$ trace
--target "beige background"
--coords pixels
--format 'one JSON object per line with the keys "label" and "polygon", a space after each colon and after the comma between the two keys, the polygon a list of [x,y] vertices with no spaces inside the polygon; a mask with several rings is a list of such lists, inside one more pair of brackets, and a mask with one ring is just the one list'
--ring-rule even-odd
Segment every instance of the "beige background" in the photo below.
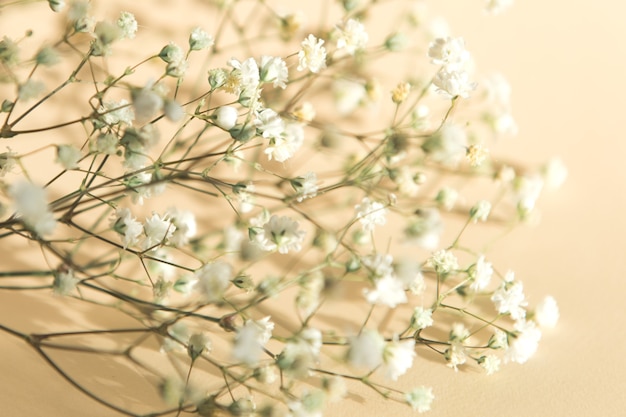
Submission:
{"label": "beige background", "polygon": [[[520,127],[520,136],[506,145],[511,153],[532,162],[541,162],[553,155],[560,155],[569,167],[569,180],[559,192],[546,195],[541,201],[542,221],[541,226],[518,229],[494,255],[511,267],[524,282],[531,301],[537,302],[545,293],[556,296],[561,309],[561,322],[555,330],[545,332],[537,354],[525,365],[508,365],[498,374],[488,377],[478,371],[453,372],[440,363],[427,360],[418,361],[412,373],[400,379],[401,386],[432,385],[437,398],[429,417],[461,416],[620,416],[626,408],[626,360],[624,354],[626,342],[624,295],[626,267],[626,196],[626,176],[623,165],[626,149],[623,122],[626,64],[626,27],[623,23],[624,6],[616,1],[519,0],[505,15],[497,18],[484,16],[480,11],[483,2],[477,0],[436,1],[449,19],[454,34],[464,36],[481,70],[495,69],[506,74],[513,87],[514,114]],[[111,414],[71,389],[17,339],[1,336],[0,341],[0,410],[10,416],[73,416],[83,415],[106,416]],[[355,402],[341,404],[328,415],[373,416],[410,415],[407,408],[375,400],[365,390],[354,395]],[[6,305],[7,295],[0,293],[0,314],[4,318],[11,314]],[[360,400],[360,395],[369,396],[367,403]]]}

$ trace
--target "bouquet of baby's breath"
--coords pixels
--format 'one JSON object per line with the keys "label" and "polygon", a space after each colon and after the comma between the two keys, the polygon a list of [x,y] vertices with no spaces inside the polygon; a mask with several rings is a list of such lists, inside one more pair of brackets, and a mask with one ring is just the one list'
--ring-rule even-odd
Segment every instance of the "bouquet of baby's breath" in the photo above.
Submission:
{"label": "bouquet of baby's breath", "polygon": [[[41,327],[0,323],[4,336],[21,338],[72,387],[123,416],[202,415],[320,416],[329,403],[343,399],[357,383],[369,387],[372,393],[422,412],[429,410],[437,389],[424,380],[406,392],[393,387],[420,359],[420,347],[454,370],[477,365],[489,376],[507,362],[524,363],[536,350],[543,326],[554,326],[559,314],[551,296],[529,308],[521,283],[512,272],[492,265],[486,249],[514,226],[535,217],[535,204],[544,185],[559,185],[566,173],[558,159],[536,168],[493,156],[496,144],[517,132],[509,104],[510,88],[502,76],[478,76],[462,37],[451,36],[440,18],[428,14],[427,2],[356,0],[312,2],[301,12],[297,3],[266,0],[145,1],[141,2],[26,0],[0,4],[3,37],[0,41],[0,112],[1,281],[2,294],[21,295],[16,314],[36,317],[42,306],[54,305],[64,318]],[[143,387],[145,405],[119,399],[133,384]],[[94,377],[103,359],[121,388]],[[496,14],[511,2],[490,0],[485,10]],[[78,368],[58,357],[79,357],[88,368]]]}

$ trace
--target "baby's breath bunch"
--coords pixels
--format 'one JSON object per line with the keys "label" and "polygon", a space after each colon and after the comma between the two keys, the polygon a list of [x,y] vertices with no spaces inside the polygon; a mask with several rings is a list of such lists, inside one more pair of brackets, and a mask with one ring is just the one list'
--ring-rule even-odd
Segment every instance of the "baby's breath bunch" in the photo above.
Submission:
{"label": "baby's breath bunch", "polygon": [[[0,5],[3,33],[0,42],[0,141],[0,242],[3,254],[0,289],[5,293],[34,295],[15,307],[17,315],[37,316],[41,305],[54,304],[64,316],[33,331],[2,320],[3,335],[20,337],[71,386],[122,416],[201,415],[316,416],[361,384],[387,400],[403,403],[420,413],[429,410],[438,390],[417,374],[417,385],[405,391],[395,385],[429,351],[455,371],[477,365],[489,376],[507,362],[524,363],[535,353],[544,328],[556,325],[559,310],[552,296],[532,305],[515,273],[495,265],[487,251],[505,231],[537,218],[536,203],[544,187],[561,185],[567,172],[558,158],[536,168],[496,155],[496,146],[518,132],[510,109],[510,88],[502,75],[480,77],[464,39],[443,29],[441,19],[429,15],[427,2],[334,1],[302,11],[292,2],[269,1],[146,2],[158,11],[112,11],[117,2],[51,0]],[[106,374],[120,383],[98,385],[57,359],[57,351],[113,361]],[[153,385],[152,393],[135,402],[117,400],[113,386],[124,387],[115,371]],[[493,15],[505,11],[511,1],[488,1],[484,9]],[[24,19],[26,10],[42,17]]]}

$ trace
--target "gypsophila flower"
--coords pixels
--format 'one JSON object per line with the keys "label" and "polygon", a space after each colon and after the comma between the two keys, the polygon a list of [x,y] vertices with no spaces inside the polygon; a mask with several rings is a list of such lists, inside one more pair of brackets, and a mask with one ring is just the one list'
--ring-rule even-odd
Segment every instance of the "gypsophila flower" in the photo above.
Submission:
{"label": "gypsophila flower", "polygon": [[429,158],[440,163],[453,166],[459,163],[466,156],[467,142],[467,135],[464,129],[458,125],[453,123],[444,123],[437,132],[427,138],[425,142],[422,144],[422,148]]}
{"label": "gypsophila flower", "polygon": [[450,342],[450,346],[446,349],[444,353],[444,357],[447,361],[447,366],[451,367],[456,373],[458,370],[458,366],[465,364],[467,360],[467,353],[465,348],[460,340],[456,339]]}
{"label": "gypsophila flower", "polygon": [[27,101],[37,97],[44,91],[45,87],[44,83],[40,81],[32,79],[28,79],[25,83],[18,85],[18,98],[23,101]]}
{"label": "gypsophila flower", "polygon": [[493,293],[491,299],[495,306],[497,311],[501,314],[510,314],[512,319],[516,320],[523,319],[526,314],[525,306],[527,305],[523,291],[523,284],[519,281],[511,280],[503,282],[501,286]]}
{"label": "gypsophila flower", "polygon": [[35,59],[38,64],[46,66],[51,66],[59,63],[61,59],[57,51],[54,47],[49,46],[45,46],[37,52]]}
{"label": "gypsophila flower", "polygon": [[412,366],[415,355],[415,340],[412,338],[404,340],[395,339],[387,343],[383,351],[383,357],[384,369],[386,377],[394,381],[398,380],[398,377],[405,374]]}
{"label": "gypsophila flower", "polygon": [[475,291],[482,291],[490,284],[493,273],[493,268],[491,263],[486,261],[484,255],[480,255],[475,264],[470,268],[469,275],[473,282],[470,284],[470,288]]}
{"label": "gypsophila flower", "polygon": [[470,217],[475,224],[479,221],[486,221],[491,211],[491,203],[485,200],[479,200],[470,210]]}
{"label": "gypsophila flower", "polygon": [[298,53],[299,63],[297,69],[298,71],[309,70],[310,72],[317,73],[326,67],[326,50],[323,46],[325,40],[316,38],[313,34],[309,34],[307,38],[301,44],[302,49]]}
{"label": "gypsophila flower", "polygon": [[273,109],[266,108],[257,112],[254,123],[259,132],[260,132],[264,138],[269,138],[280,139],[282,134],[285,132],[285,124],[282,118]]}
{"label": "gypsophila flower", "polygon": [[132,106],[130,104],[126,99],[122,99],[119,101],[104,101],[103,104],[98,111],[101,115],[101,120],[108,125],[115,125],[121,123],[131,126],[134,119],[135,118]]}
{"label": "gypsophila flower", "polygon": [[200,333],[195,333],[190,336],[188,343],[187,351],[189,356],[193,360],[197,359],[202,353],[207,352],[211,350],[211,343],[209,338],[204,333],[198,332]]}
{"label": "gypsophila flower", "polygon": [[68,295],[75,290],[77,285],[81,281],[77,278],[76,278],[72,269],[69,269],[64,271],[58,271],[54,273],[53,289],[54,293],[60,295]]}
{"label": "gypsophila flower", "polygon": [[363,24],[354,19],[349,19],[349,20],[336,28],[336,41],[338,50],[343,50],[350,55],[354,55],[356,51],[364,49],[369,39],[368,35]]}
{"label": "gypsophila flower", "polygon": [[414,389],[410,391],[405,394],[405,399],[408,404],[415,410],[421,413],[431,410],[431,405],[434,399],[434,395],[432,392],[432,388],[423,386]]}
{"label": "gypsophila flower", "polygon": [[452,210],[455,204],[458,199],[459,195],[458,191],[448,186],[443,186],[439,191],[435,199],[436,202],[443,208],[448,211]]}
{"label": "gypsophila flower", "polygon": [[303,126],[299,123],[287,123],[281,136],[271,138],[269,143],[264,152],[268,157],[269,160],[275,160],[279,162],[283,162],[293,157],[296,152],[300,149],[304,141],[304,131]]}
{"label": "gypsophila flower", "polygon": [[397,262],[393,265],[393,271],[395,275],[402,283],[405,290],[409,290],[412,294],[417,295],[421,294],[426,290],[426,286],[423,274],[422,275],[420,264],[414,260],[404,259]]}
{"label": "gypsophila flower", "polygon": [[347,355],[348,362],[355,367],[361,367],[369,369],[373,369],[380,365],[383,361],[383,352],[385,348],[385,340],[378,332],[368,329],[363,329],[358,335],[350,339],[350,346]]}
{"label": "gypsophila flower", "polygon": [[122,239],[123,247],[126,248],[130,246],[133,246],[138,243],[140,235],[143,233],[143,225],[134,218],[128,208],[118,208],[111,223],[111,227],[119,234],[122,235]]}
{"label": "gypsophila flower", "polygon": [[231,106],[221,106],[216,109],[212,117],[216,125],[222,129],[226,130],[230,130],[236,125],[238,117],[238,112],[236,108]]}
{"label": "gypsophila flower", "polygon": [[399,104],[405,101],[409,94],[411,90],[411,84],[406,82],[401,82],[392,90],[391,94],[392,102],[396,104]]}
{"label": "gypsophila flower", "polygon": [[412,217],[405,228],[404,233],[407,241],[428,250],[433,250],[438,247],[444,224],[440,214],[438,210],[434,208],[423,208],[416,212],[416,216]]}
{"label": "gypsophila flower", "polygon": [[438,38],[431,42],[429,46],[428,55],[431,59],[432,64],[441,65],[448,70],[452,71],[454,70],[463,68],[468,62],[470,58],[470,54],[465,48],[465,43],[463,38],[459,37],[456,38],[450,37]]}
{"label": "gypsophila flower", "polygon": [[280,254],[285,254],[291,251],[298,252],[301,250],[305,232],[299,229],[299,223],[296,221],[286,216],[281,216],[273,215],[268,222],[263,225],[262,232],[259,241],[262,248],[267,251],[272,251],[277,250]]}
{"label": "gypsophila flower", "polygon": [[199,27],[195,27],[192,31],[189,37],[188,41],[190,50],[197,51],[211,48],[214,44],[214,40],[213,36],[209,34]]}
{"label": "gypsophila flower", "polygon": [[327,395],[328,401],[333,402],[338,401],[345,397],[348,393],[346,384],[343,378],[336,375],[331,377],[325,378],[323,379],[322,384],[323,388]]}
{"label": "gypsophila flower", "polygon": [[492,349],[508,349],[508,337],[507,333],[499,329],[495,329],[493,334],[489,340],[488,347]]}
{"label": "gypsophila flower", "polygon": [[568,171],[566,166],[564,162],[559,158],[551,158],[542,168],[542,173],[545,180],[545,184],[549,187],[555,189],[560,187],[566,180],[568,175]]}
{"label": "gypsophila flower", "polygon": [[142,248],[145,250],[154,248],[159,245],[167,243],[176,229],[176,226],[171,221],[167,215],[161,216],[157,213],[153,213],[152,216],[146,219],[143,226],[144,230],[145,238],[142,244]]}
{"label": "gypsophila flower", "polygon": [[389,254],[384,254],[377,253],[362,257],[361,260],[362,265],[366,267],[368,271],[373,278],[380,278],[392,275],[394,271],[392,264],[393,262],[393,256]]}
{"label": "gypsophila flower", "polygon": [[438,274],[442,275],[446,275],[451,273],[459,269],[458,261],[456,257],[452,252],[445,250],[440,250],[432,254],[428,261],[433,267]]}
{"label": "gypsophila flower", "polygon": [[399,304],[407,303],[407,299],[403,283],[393,275],[388,275],[375,280],[375,289],[364,289],[364,294],[367,300],[371,304],[380,304],[385,305],[391,308],[395,308]]}
{"label": "gypsophila flower", "polygon": [[61,12],[65,7],[65,1],[61,0],[48,0],[49,8],[55,12]]}
{"label": "gypsophila flower", "polygon": [[316,114],[315,108],[311,103],[307,101],[302,103],[295,108],[292,114],[298,121],[307,122],[311,122],[315,118]]}
{"label": "gypsophila flower", "polygon": [[63,168],[67,170],[74,169],[78,168],[78,163],[82,155],[80,149],[79,149],[72,145],[58,145],[57,148],[57,157],[55,162],[59,163]]}
{"label": "gypsophila flower", "polygon": [[484,147],[480,144],[471,144],[467,149],[466,153],[466,157],[471,167],[478,167],[482,165],[489,155],[489,151]]}
{"label": "gypsophila flower", "polygon": [[369,232],[373,231],[376,225],[383,226],[386,222],[386,218],[387,210],[383,204],[379,202],[371,200],[369,197],[364,197],[361,202],[361,203],[355,206],[356,212],[356,216],[359,220],[364,231]]}
{"label": "gypsophila flower", "polygon": [[297,194],[296,200],[299,202],[303,201],[304,199],[311,198],[316,196],[318,190],[317,177],[315,172],[309,171],[303,176],[299,176],[289,181]]}
{"label": "gypsophila flower", "polygon": [[24,181],[20,181],[11,185],[8,191],[9,196],[18,215],[20,215],[26,226],[40,236],[50,235],[56,227],[56,221],[53,215],[50,211],[46,199],[46,190],[32,183]]}
{"label": "gypsophila flower", "polygon": [[434,322],[432,318],[432,309],[425,309],[420,306],[414,308],[414,311],[411,317],[410,324],[411,329],[416,330],[420,330],[432,326]]}
{"label": "gypsophila flower", "polygon": [[136,118],[139,123],[145,123],[164,107],[164,99],[151,87],[153,87],[152,83],[148,83],[144,88],[131,91],[133,109]]}
{"label": "gypsophila flower", "polygon": [[197,281],[196,287],[207,303],[211,303],[220,301],[231,282],[232,278],[233,270],[231,265],[222,261],[217,261],[215,262],[206,264],[195,272],[195,278]]}
{"label": "gypsophila flower", "polygon": [[17,153],[10,150],[10,147],[9,150],[0,154],[0,178],[4,177],[8,173],[13,169],[17,162],[16,159]]}
{"label": "gypsophila flower", "polygon": [[469,74],[463,70],[453,70],[441,69],[436,75],[433,80],[433,84],[436,88],[436,92],[447,98],[452,99],[459,97],[468,98],[471,92],[476,88],[476,84],[469,79]]}
{"label": "gypsophila flower", "polygon": [[288,80],[288,69],[286,63],[282,58],[263,55],[261,56],[260,71],[260,81],[267,83],[272,83],[274,87],[278,87],[282,89],[286,89],[286,83]]}
{"label": "gypsophila flower", "polygon": [[483,369],[485,369],[487,375],[491,375],[499,371],[501,363],[501,359],[496,355],[490,354],[479,358],[478,362]]}
{"label": "gypsophila flower", "polygon": [[546,296],[536,307],[534,311],[534,320],[540,327],[544,327],[551,328],[555,327],[559,319],[559,311],[557,303],[555,299],[551,296]]}
{"label": "gypsophila flower", "polygon": [[178,247],[181,247],[187,244],[191,238],[195,236],[197,228],[196,223],[195,216],[192,212],[185,210],[180,210],[173,207],[167,210],[166,215],[175,227],[175,229],[169,239],[172,244]]}
{"label": "gypsophila flower", "polygon": [[516,332],[510,343],[509,347],[506,351],[504,357],[504,362],[514,362],[522,364],[526,362],[536,351],[538,347],[538,343],[541,338],[541,331],[536,326],[534,322],[521,319],[516,322],[515,327]]}
{"label": "gypsophila flower", "polygon": [[122,37],[128,39],[134,39],[138,28],[138,25],[134,15],[131,13],[126,11],[120,12],[120,17],[118,18],[117,23],[122,32]]}
{"label": "gypsophila flower", "polygon": [[235,338],[232,352],[233,358],[239,362],[242,362],[250,366],[254,365],[258,362],[259,358],[263,351],[264,346],[270,338],[275,324],[271,322],[268,316],[258,321],[252,320],[246,320],[243,326],[238,329]]}

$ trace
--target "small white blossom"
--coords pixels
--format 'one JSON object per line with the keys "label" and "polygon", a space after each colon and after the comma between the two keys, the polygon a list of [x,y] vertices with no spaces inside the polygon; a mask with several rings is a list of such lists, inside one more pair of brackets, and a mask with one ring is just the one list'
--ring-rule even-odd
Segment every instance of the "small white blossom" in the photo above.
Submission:
{"label": "small white blossom", "polygon": [[222,129],[229,130],[235,126],[237,122],[238,116],[238,112],[236,108],[231,106],[221,106],[216,109],[213,115],[214,120],[216,125]]}
{"label": "small white blossom", "polygon": [[128,208],[119,208],[116,212],[115,216],[111,223],[112,228],[119,234],[122,235],[122,241],[124,248],[138,244],[139,238],[143,231],[143,225],[134,218]]}
{"label": "small white blossom", "polygon": [[432,313],[432,309],[425,309],[420,306],[414,308],[414,311],[411,317],[410,325],[413,330],[420,330],[433,325]]}
{"label": "small white blossom", "polygon": [[180,210],[174,207],[167,210],[166,215],[175,227],[175,229],[170,238],[170,242],[177,247],[181,247],[187,244],[191,238],[195,236],[197,228],[196,223],[195,216],[192,212],[185,210]]}
{"label": "small white blossom", "polygon": [[336,31],[337,42],[337,49],[343,50],[350,55],[353,55],[358,50],[364,49],[369,39],[368,35],[363,24],[354,19],[349,19],[348,21],[338,27]]}
{"label": "small white blossom", "polygon": [[134,15],[131,13],[126,11],[120,12],[120,16],[117,21],[117,25],[121,30],[122,34],[122,38],[131,39],[135,38],[136,33],[138,28],[138,25]]}
{"label": "small white blossom", "polygon": [[206,264],[194,273],[197,281],[196,287],[202,295],[206,302],[212,303],[220,301],[231,282],[233,273],[232,266],[229,264],[218,260],[217,262]]}
{"label": "small white blossom", "polygon": [[145,238],[142,244],[144,250],[149,249],[162,244],[167,243],[172,236],[176,228],[167,215],[163,216],[154,213],[151,217],[145,220],[143,228],[144,228]]}
{"label": "small white blossom", "polygon": [[445,38],[438,38],[431,42],[429,46],[428,55],[431,59],[432,63],[443,66],[449,70],[453,70],[463,68],[468,62],[470,58],[470,54],[465,48],[465,43],[462,37],[455,38],[451,37],[447,37]]}
{"label": "small white blossom", "polygon": [[432,392],[432,388],[423,386],[414,389],[410,391],[405,394],[405,399],[412,408],[420,413],[426,412],[431,409],[431,405],[434,399],[434,395]]}
{"label": "small white blossom", "polygon": [[538,329],[533,321],[526,321],[522,319],[517,321],[515,327],[516,332],[515,337],[511,338],[511,342],[509,348],[505,351],[504,362],[514,362],[522,364],[526,362],[536,352],[541,336],[541,332],[539,328]]}
{"label": "small white blossom", "polygon": [[209,338],[203,333],[199,332],[191,335],[188,341],[187,352],[193,361],[203,353],[211,351],[211,343]]}
{"label": "small white blossom", "polygon": [[447,365],[457,371],[459,365],[463,365],[467,360],[467,353],[465,348],[460,340],[456,339],[451,342],[449,348],[444,351],[444,356],[447,361]]}
{"label": "small white blossom", "polygon": [[285,123],[275,110],[267,108],[257,112],[254,122],[255,126],[261,133],[264,138],[282,139],[281,138],[285,131]]}
{"label": "small white blossom", "polygon": [[260,80],[265,83],[272,83],[274,87],[278,87],[282,89],[286,88],[286,83],[288,80],[288,69],[286,63],[281,57],[265,56],[261,56],[260,71]]}
{"label": "small white blossom", "polygon": [[479,200],[470,210],[470,216],[473,222],[476,223],[480,220],[481,221],[486,221],[491,211],[491,202],[484,200]]}
{"label": "small white blossom", "polygon": [[69,170],[78,168],[78,163],[82,155],[80,149],[79,149],[72,145],[58,145],[57,148],[57,155],[56,162],[62,165],[64,169]]}
{"label": "small white blossom", "polygon": [[132,91],[132,103],[135,116],[139,123],[145,123],[163,109],[164,101],[160,94],[153,90],[151,83],[147,85],[147,86],[141,89],[135,90]]}
{"label": "small white blossom", "polygon": [[479,363],[485,370],[487,375],[491,375],[497,372],[500,368],[501,363],[501,359],[496,355],[490,354],[479,359]]}
{"label": "small white blossom", "polygon": [[454,70],[440,69],[433,80],[433,84],[436,88],[436,91],[446,98],[452,99],[457,97],[468,98],[471,92],[476,88],[476,84],[470,81],[468,72],[461,70]]}
{"label": "small white blossom", "polygon": [[448,186],[443,186],[439,191],[435,199],[438,204],[444,209],[448,211],[452,210],[458,199],[459,195],[458,191]]}
{"label": "small white blossom", "polygon": [[360,334],[350,339],[350,346],[347,357],[350,364],[356,367],[361,367],[369,369],[373,369],[383,363],[383,354],[385,347],[385,340],[378,332],[368,329],[363,329]]}
{"label": "small white blossom", "polygon": [[467,146],[467,135],[465,130],[459,125],[452,123],[444,123],[439,130],[432,135],[422,144],[422,148],[429,158],[435,161],[446,165],[455,166],[465,158]]}
{"label": "small white blossom", "polygon": [[199,27],[195,27],[192,31],[189,37],[188,41],[190,50],[197,51],[211,48],[214,44],[214,40],[213,36],[209,34]]}
{"label": "small white blossom", "polygon": [[513,319],[516,320],[522,319],[526,316],[526,311],[524,308],[527,304],[523,290],[523,286],[522,282],[513,280],[504,282],[502,284],[493,294],[491,298],[497,310],[500,314],[510,314]]}
{"label": "small white blossom", "polygon": [[555,327],[559,319],[559,311],[557,303],[555,299],[551,296],[546,296],[536,307],[534,313],[534,319],[540,327],[544,327],[551,328]]}
{"label": "small white blossom", "polygon": [[303,125],[299,123],[287,123],[281,136],[271,138],[264,152],[268,157],[269,160],[275,160],[279,162],[283,162],[292,157],[301,147],[304,141],[304,132]]}
{"label": "small white blossom", "polygon": [[418,210],[415,216],[411,218],[404,230],[405,237],[409,243],[415,244],[427,250],[433,250],[439,246],[440,237],[443,231],[444,224],[439,211],[435,208],[426,207]]}
{"label": "small white blossom", "polygon": [[452,252],[445,250],[440,250],[434,253],[433,253],[429,260],[429,262],[433,267],[438,274],[445,275],[453,272],[459,269],[458,261],[456,257]]}
{"label": "small white blossom", "polygon": [[10,147],[9,150],[0,154],[0,178],[4,177],[8,173],[14,168],[17,163],[16,157],[17,153],[10,150]]}
{"label": "small white blossom", "polygon": [[555,189],[560,187],[566,180],[568,175],[568,171],[566,166],[563,161],[559,158],[553,158],[542,167],[542,173],[545,179],[545,182],[548,187]]}
{"label": "small white blossom", "polygon": [[299,63],[297,70],[302,71],[306,69],[313,73],[317,73],[326,67],[326,50],[323,46],[324,40],[316,38],[313,34],[309,34],[307,38],[302,42],[301,49],[298,53]]}
{"label": "small white blossom", "polygon": [[386,218],[387,210],[382,203],[370,200],[368,197],[364,197],[360,204],[355,206],[357,218],[360,222],[364,231],[369,232],[373,231],[376,225],[383,226],[386,222]]}
{"label": "small white blossom", "polygon": [[303,201],[305,199],[315,197],[317,193],[318,189],[317,174],[316,176],[315,172],[309,171],[303,176],[297,177],[290,181],[293,187],[297,194],[296,200],[299,202]]}
{"label": "small white blossom", "polygon": [[415,355],[415,340],[412,338],[405,340],[393,340],[387,343],[383,352],[383,357],[384,369],[386,377],[394,381],[398,380],[398,377],[405,374],[412,366]]}
{"label": "small white blossom", "polygon": [[374,253],[374,254],[362,257],[361,260],[362,265],[368,269],[370,276],[375,279],[384,277],[392,275],[394,271],[392,264],[393,264],[393,256],[389,254]]}
{"label": "small white blossom", "polygon": [[363,82],[344,79],[342,78],[335,81],[332,86],[335,103],[338,112],[342,115],[348,115],[357,109],[363,102],[367,95],[367,91]]}
{"label": "small white blossom", "polygon": [[486,261],[484,256],[482,254],[477,260],[477,261],[470,270],[469,274],[472,281],[470,288],[475,291],[482,291],[490,284],[493,273],[493,268],[491,263]]}
{"label": "small white blossom", "polygon": [[263,225],[263,230],[259,239],[261,246],[264,250],[271,251],[277,250],[280,254],[285,254],[291,251],[298,252],[301,250],[305,232],[299,229],[299,223],[296,221],[286,216],[281,216],[273,215],[268,222]]}
{"label": "small white blossom", "polygon": [[122,99],[119,101],[104,101],[98,112],[102,115],[101,118],[107,125],[115,125],[121,123],[131,126],[135,116],[132,107],[126,99]]}
{"label": "small white blossom", "polygon": [[70,269],[68,270],[55,272],[54,276],[53,289],[55,294],[62,295],[68,295],[75,290],[77,285],[81,281],[75,277],[74,272]]}
{"label": "small white blossom", "polygon": [[48,3],[51,10],[55,12],[60,12],[64,9],[66,4],[64,0],[48,0]]}
{"label": "small white blossom", "polygon": [[29,182],[21,181],[10,185],[8,192],[9,196],[12,200],[15,211],[21,216],[26,226],[40,236],[50,235],[56,227],[56,221],[52,213],[49,209],[46,199],[46,190],[43,188]]}
{"label": "small white blossom", "polygon": [[394,308],[399,304],[402,304],[407,302],[406,294],[403,283],[393,275],[388,275],[375,280],[375,290],[365,289],[364,294],[367,300],[371,304],[381,304],[389,307]]}
{"label": "small white blossom", "polygon": [[269,341],[274,327],[274,323],[270,321],[270,317],[268,316],[260,320],[247,320],[242,327],[238,329],[235,338],[232,354],[234,359],[249,365],[254,365],[258,362],[263,351],[264,345]]}
{"label": "small white blossom", "polygon": [[402,282],[404,289],[412,292],[412,294],[417,295],[421,294],[426,290],[426,286],[423,274],[422,275],[420,264],[413,260],[405,259],[399,261],[393,265],[393,271],[396,277]]}

